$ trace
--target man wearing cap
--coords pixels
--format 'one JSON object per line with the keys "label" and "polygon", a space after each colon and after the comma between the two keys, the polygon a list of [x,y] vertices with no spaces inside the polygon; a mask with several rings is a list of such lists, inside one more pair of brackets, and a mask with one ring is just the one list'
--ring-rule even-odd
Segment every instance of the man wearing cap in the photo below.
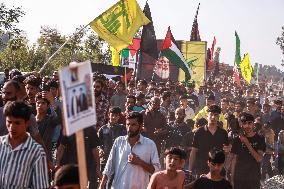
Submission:
{"label": "man wearing cap", "polygon": [[207,121],[208,119],[208,124],[203,127],[198,128],[193,138],[192,150],[191,151],[189,161],[189,171],[190,171],[197,175],[208,173],[209,169],[207,165],[208,153],[211,149],[215,148],[222,149],[228,154],[229,150],[228,142],[229,144],[227,131],[217,126],[217,125],[221,111],[220,107],[216,105],[212,105],[208,107],[208,114]]}
{"label": "man wearing cap", "polygon": [[242,130],[240,132],[238,137],[234,138],[231,152],[233,156],[232,164],[231,168],[232,168],[231,172],[232,184],[234,187],[234,189],[253,189],[260,188],[260,180],[261,176],[260,171],[260,164],[263,158],[263,155],[266,148],[265,142],[265,138],[254,132],[254,118],[251,114],[243,112],[240,116],[241,126]]}
{"label": "man wearing cap", "polygon": [[225,179],[221,174],[222,170],[223,170],[224,164],[226,157],[224,151],[217,149],[213,148],[215,149],[210,150],[209,155],[208,153],[209,157],[207,162],[209,169],[209,173],[203,175],[199,178],[185,187],[187,189],[193,189],[191,188],[198,189],[209,189],[207,188],[214,189],[232,189],[230,182]]}

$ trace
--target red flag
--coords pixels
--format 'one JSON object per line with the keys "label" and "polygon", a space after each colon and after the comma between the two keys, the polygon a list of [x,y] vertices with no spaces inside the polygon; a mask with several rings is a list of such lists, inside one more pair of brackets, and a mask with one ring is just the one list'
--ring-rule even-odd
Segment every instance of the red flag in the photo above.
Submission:
{"label": "red flag", "polygon": [[208,70],[210,70],[213,62],[214,48],[216,44],[216,39],[214,35],[214,38],[211,49],[211,54],[210,58],[208,62]]}
{"label": "red flag", "polygon": [[242,87],[241,86],[239,75],[239,72],[236,64],[233,69],[233,75],[235,79],[235,80],[238,85],[238,86]]}

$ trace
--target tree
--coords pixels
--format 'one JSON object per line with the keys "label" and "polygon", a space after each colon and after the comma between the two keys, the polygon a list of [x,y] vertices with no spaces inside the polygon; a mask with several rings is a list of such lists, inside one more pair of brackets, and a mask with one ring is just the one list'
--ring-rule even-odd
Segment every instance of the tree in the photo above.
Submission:
{"label": "tree", "polygon": [[[21,31],[20,29],[15,26],[19,23],[19,18],[25,15],[24,11],[22,11],[20,7],[14,7],[11,9],[7,8],[4,3],[1,3],[0,6],[0,36],[4,35],[8,35],[9,37],[7,38],[10,38],[16,35],[19,35]],[[0,47],[1,51],[6,45],[5,42],[3,42],[0,38]]]}
{"label": "tree", "polygon": [[[57,29],[51,28],[47,26],[42,26],[40,32],[41,35],[38,39],[36,44],[29,46],[26,37],[20,35],[16,36],[9,41],[7,46],[4,50],[0,52],[0,69],[3,70],[7,68],[9,69],[16,68],[26,72],[35,71],[39,71],[47,60],[49,59],[51,55],[55,53],[61,45],[62,46],[66,41],[69,37],[62,35]],[[109,64],[111,57],[106,42],[99,37],[93,32],[87,29],[82,30],[79,27],[73,36],[70,39],[65,45],[51,60],[42,73],[48,75],[62,67],[67,66],[70,62],[74,61],[79,62],[87,60],[90,60],[94,63],[100,63]]]}
{"label": "tree", "polygon": [[[282,27],[282,35],[279,37],[277,37],[276,44],[279,45],[283,55],[284,55],[284,27]],[[280,65],[284,66],[284,60],[282,60],[282,64]]]}
{"label": "tree", "polygon": [[9,40],[7,47],[4,50],[0,52],[0,58],[1,62],[0,67],[2,71],[6,68],[10,69],[15,68],[16,68],[22,71],[30,71],[33,64],[31,64],[32,60],[34,60],[34,53],[30,53],[32,52],[29,47],[27,43],[28,41],[25,37],[21,36],[19,36]]}
{"label": "tree", "polygon": [[0,32],[2,33],[6,33],[6,32],[18,34],[22,31],[16,27],[16,23],[17,25],[19,22],[19,18],[25,15],[25,12],[20,9],[22,8],[18,7],[14,7],[11,9],[7,8],[4,4],[5,3],[1,3],[0,6]]}

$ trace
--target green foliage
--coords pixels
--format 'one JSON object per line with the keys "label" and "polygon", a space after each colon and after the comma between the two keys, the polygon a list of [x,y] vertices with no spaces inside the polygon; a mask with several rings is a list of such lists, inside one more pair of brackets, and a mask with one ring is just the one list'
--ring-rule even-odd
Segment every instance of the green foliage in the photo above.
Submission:
{"label": "green foliage", "polygon": [[[281,36],[277,38],[276,42],[277,46],[278,44],[281,50],[283,55],[284,55],[284,27],[282,27],[282,32]],[[282,60],[283,64],[284,67],[284,60]]]}
{"label": "green foliage", "polygon": [[14,7],[11,9],[7,8],[4,4],[5,3],[1,3],[0,6],[0,34],[3,33],[7,33],[16,34],[16,35],[20,34],[21,30],[16,27],[16,24],[19,23],[19,18],[25,15],[25,12],[20,9],[22,8],[18,7]]}
{"label": "green foliage", "polygon": [[[66,42],[69,37],[62,35],[57,29],[51,28],[47,26],[42,26],[40,32],[41,36],[38,38],[37,43],[30,46],[28,45],[28,41],[25,37],[21,36],[16,37],[10,40],[7,46],[4,50],[0,52],[0,69],[3,70],[6,68],[10,69],[15,68],[28,72],[33,71],[39,71],[43,65],[49,58],[60,46]],[[51,60],[46,68],[44,69],[43,74],[51,74],[54,70],[58,70],[60,67],[67,66],[70,62],[75,61],[79,62],[82,61],[89,60],[94,63],[99,63],[110,64],[111,60],[111,55],[105,42],[93,32],[87,29],[81,30],[83,28],[77,28],[76,32],[72,36],[72,37],[65,45]]]}
{"label": "green foliage", "polygon": [[94,32],[82,27],[77,28],[72,37],[63,35],[56,29],[46,26],[42,26],[40,32],[40,36],[35,44],[29,46],[27,38],[22,35],[20,30],[16,26],[19,22],[19,18],[25,15],[25,12],[19,7],[14,7],[11,9],[7,8],[2,2],[0,5],[0,34],[9,34],[10,38],[7,45],[0,45],[0,70],[17,68],[22,71],[28,72],[35,71],[39,71],[47,60],[66,42],[65,46],[52,58],[48,65],[44,70],[44,74],[50,74],[55,70],[59,69],[60,67],[68,65],[70,62],[75,61],[79,62],[89,60],[94,63],[99,63],[110,64],[111,60],[111,54],[108,49],[106,42],[96,35]]}

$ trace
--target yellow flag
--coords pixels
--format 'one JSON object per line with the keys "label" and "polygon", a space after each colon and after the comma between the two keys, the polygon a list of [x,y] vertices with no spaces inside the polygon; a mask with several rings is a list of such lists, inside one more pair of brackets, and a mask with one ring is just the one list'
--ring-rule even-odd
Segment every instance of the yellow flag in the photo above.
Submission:
{"label": "yellow flag", "polygon": [[113,47],[120,52],[124,48],[131,44],[132,44],[132,40],[137,31],[141,26],[149,23],[150,21],[143,13],[138,4],[135,0],[120,0],[120,1],[107,10],[95,19],[89,24],[94,31],[102,38],[109,43],[109,45]]}
{"label": "yellow flag", "polygon": [[112,55],[112,66],[119,66],[120,64],[120,60],[119,51],[118,51],[114,48],[110,46],[110,50]]}
{"label": "yellow flag", "polygon": [[[191,80],[195,80],[195,87],[198,88],[203,84],[205,77],[205,72],[206,66],[205,68],[206,54],[206,49],[207,43],[203,41],[183,41],[181,44],[181,50],[183,55],[189,64],[190,67],[192,71]],[[180,68],[179,75],[179,81],[184,81],[185,78],[184,73]]]}
{"label": "yellow flag", "polygon": [[244,79],[245,80],[250,84],[252,73],[253,69],[252,71],[252,67],[251,62],[250,62],[248,53],[247,53],[241,62],[240,65],[239,64],[241,70],[242,76]]}

